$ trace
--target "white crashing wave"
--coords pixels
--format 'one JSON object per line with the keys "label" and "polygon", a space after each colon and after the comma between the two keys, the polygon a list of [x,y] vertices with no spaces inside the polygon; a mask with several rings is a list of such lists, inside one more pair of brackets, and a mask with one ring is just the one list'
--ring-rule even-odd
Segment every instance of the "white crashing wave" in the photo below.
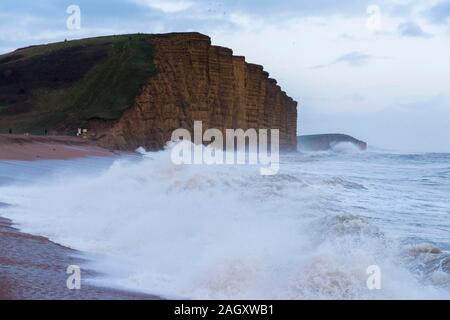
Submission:
{"label": "white crashing wave", "polygon": [[[0,212],[18,223],[24,231],[45,236],[58,243],[86,252],[94,260],[89,266],[105,275],[98,282],[104,285],[138,290],[167,297],[243,299],[317,299],[449,298],[449,291],[435,286],[423,285],[407,267],[396,244],[389,240],[367,219],[342,212],[333,213],[322,206],[321,197],[328,196],[326,187],[335,192],[341,192],[338,185],[327,185],[302,173],[302,163],[291,161],[282,165],[282,172],[278,176],[268,177],[259,176],[258,168],[246,166],[175,166],[170,161],[170,149],[136,161],[117,160],[107,169],[94,174],[62,173],[48,180],[26,186],[9,186],[0,188],[0,201],[14,205]],[[366,269],[371,265],[378,265],[382,272],[382,290],[368,290]]]}
{"label": "white crashing wave", "polygon": [[334,152],[348,154],[363,152],[357,145],[351,142],[341,142],[333,144],[331,150]]}

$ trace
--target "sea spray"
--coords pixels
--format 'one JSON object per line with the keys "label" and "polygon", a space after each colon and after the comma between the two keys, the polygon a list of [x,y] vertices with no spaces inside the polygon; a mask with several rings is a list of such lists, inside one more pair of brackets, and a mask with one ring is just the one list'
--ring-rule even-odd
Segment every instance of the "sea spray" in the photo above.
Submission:
{"label": "sea spray", "polygon": [[[345,155],[324,155],[314,159],[297,154],[283,156],[279,174],[275,176],[261,176],[256,166],[210,166],[174,165],[170,160],[170,150],[154,153],[141,151],[145,156],[139,160],[118,160],[104,170],[84,174],[82,169],[53,175],[24,186],[3,186],[0,191],[0,201],[13,205],[0,213],[14,220],[24,231],[45,236],[56,242],[84,252],[92,261],[89,265],[103,275],[94,281],[99,284],[142,291],[167,297],[241,299],[307,299],[450,298],[449,290],[444,287],[423,283],[404,259],[402,244],[386,235],[392,233],[375,213],[370,219],[363,216],[359,212],[372,213],[371,202],[377,197],[377,190],[366,171],[376,173],[375,166],[360,170],[366,181],[342,172],[353,172],[350,168],[366,166],[370,155],[355,155],[361,158],[356,165]],[[382,276],[382,290],[368,290],[366,269],[373,265],[379,266]],[[333,165],[335,178],[325,169]],[[366,210],[358,209],[365,202]],[[365,188],[350,188],[358,184]]]}

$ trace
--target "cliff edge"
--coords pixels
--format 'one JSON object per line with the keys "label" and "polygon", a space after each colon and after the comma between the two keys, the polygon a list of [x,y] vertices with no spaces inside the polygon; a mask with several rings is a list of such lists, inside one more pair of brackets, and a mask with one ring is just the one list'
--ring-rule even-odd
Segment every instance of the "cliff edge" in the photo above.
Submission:
{"label": "cliff edge", "polygon": [[197,33],[173,33],[154,35],[129,35],[93,38],[25,48],[0,57],[0,133],[12,129],[14,133],[55,134],[75,135],[78,128],[88,129],[88,137],[104,147],[128,150],[142,146],[152,150],[161,149],[170,138],[174,129],[181,128],[193,130],[193,121],[203,121],[203,128],[234,129],[263,128],[280,129],[280,147],[295,148],[297,143],[297,103],[285,93],[261,66],[247,63],[244,57],[234,56],[231,49],[211,45],[210,37]]}

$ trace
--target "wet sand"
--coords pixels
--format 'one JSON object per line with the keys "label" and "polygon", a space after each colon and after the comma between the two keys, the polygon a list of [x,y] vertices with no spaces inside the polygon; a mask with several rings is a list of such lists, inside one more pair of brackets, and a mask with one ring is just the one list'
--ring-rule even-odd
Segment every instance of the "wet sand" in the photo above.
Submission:
{"label": "wet sand", "polygon": [[[69,290],[66,285],[67,277],[66,270],[69,265],[78,265],[82,267],[85,260],[79,258],[80,253],[71,249],[56,244],[43,237],[34,236],[21,232],[13,226],[10,220],[0,217],[0,300],[154,300],[159,298],[154,296],[105,288],[96,287],[83,282],[80,290]],[[111,151],[97,146],[91,142],[75,137],[52,136],[48,137],[13,135],[0,135],[0,160],[63,160],[90,156],[105,157],[121,155],[129,155],[133,153]],[[81,269],[82,279],[94,278],[96,275],[93,271]],[[5,204],[0,203],[0,207],[5,207]]]}
{"label": "wet sand", "polygon": [[110,150],[96,146],[94,142],[77,137],[61,136],[36,136],[14,135],[3,135],[0,135],[0,160],[22,160],[26,161],[37,160],[60,160],[78,158],[90,156],[104,157],[132,153],[121,152]]}
{"label": "wet sand", "polygon": [[[66,284],[67,276],[66,271],[69,265],[78,265],[83,266],[83,260],[75,257],[79,253],[75,251],[51,242],[48,239],[23,233],[12,227],[12,221],[0,217],[0,300],[155,300],[160,298],[154,296],[105,288],[96,287],[82,282],[81,290],[68,290]],[[82,269],[81,273],[84,278],[91,278],[95,276],[94,272]]]}

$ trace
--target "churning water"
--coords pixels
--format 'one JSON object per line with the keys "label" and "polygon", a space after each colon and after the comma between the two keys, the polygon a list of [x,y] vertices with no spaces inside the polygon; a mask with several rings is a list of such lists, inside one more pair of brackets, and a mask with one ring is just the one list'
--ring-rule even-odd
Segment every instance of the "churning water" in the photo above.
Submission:
{"label": "churning water", "polygon": [[[0,215],[12,219],[25,232],[46,236],[53,241],[84,252],[91,260],[88,266],[102,273],[102,278],[91,280],[102,285],[136,290],[171,298],[282,299],[383,299],[450,298],[450,154],[402,154],[373,151],[358,152],[343,145],[331,152],[315,153],[293,153],[281,155],[280,174],[273,176],[260,176],[258,166],[218,166],[196,165],[176,166],[171,163],[169,150],[146,154],[143,158],[89,159],[66,161],[0,162],[0,202],[11,205],[0,207]],[[372,265],[379,266],[381,273],[381,290],[368,290],[366,269]]]}

